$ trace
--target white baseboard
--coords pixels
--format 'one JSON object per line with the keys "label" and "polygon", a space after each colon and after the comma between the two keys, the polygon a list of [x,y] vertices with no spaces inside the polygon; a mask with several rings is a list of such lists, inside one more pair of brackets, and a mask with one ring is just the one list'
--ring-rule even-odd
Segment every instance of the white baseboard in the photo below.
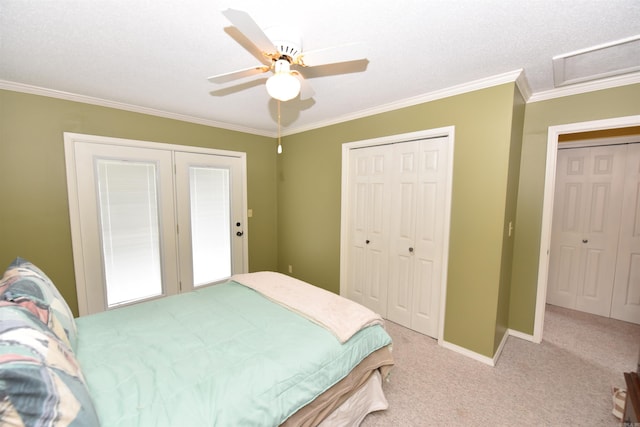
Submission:
{"label": "white baseboard", "polygon": [[533,335],[529,335],[515,330],[507,329],[493,357],[493,358],[474,352],[468,349],[449,342],[442,339],[437,342],[443,347],[461,354],[488,365],[494,367],[497,363],[509,336],[511,336],[532,342],[535,342]]}
{"label": "white baseboard", "polygon": [[526,334],[515,330],[509,329],[508,332],[509,336],[513,336],[517,338],[532,342],[536,342],[533,335]]}
{"label": "white baseboard", "polygon": [[495,361],[491,358],[481,354],[477,353],[465,348],[452,343],[448,342],[444,340],[440,340],[439,343],[443,347],[461,354],[488,365],[491,366],[495,366]]}

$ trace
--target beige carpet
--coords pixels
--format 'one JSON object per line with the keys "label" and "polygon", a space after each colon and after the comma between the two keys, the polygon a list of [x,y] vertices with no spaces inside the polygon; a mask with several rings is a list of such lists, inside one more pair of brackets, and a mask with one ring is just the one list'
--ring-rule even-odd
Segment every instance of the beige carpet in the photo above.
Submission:
{"label": "beige carpet", "polygon": [[640,326],[548,305],[542,344],[536,344],[517,338],[509,337],[497,365],[492,367],[438,346],[436,341],[388,321],[387,328],[394,341],[394,355],[396,363],[389,382],[384,387],[390,409],[368,415],[361,426],[514,426],[616,426],[620,423],[611,413],[612,405],[611,386],[625,387],[623,372],[636,370],[640,348]]}

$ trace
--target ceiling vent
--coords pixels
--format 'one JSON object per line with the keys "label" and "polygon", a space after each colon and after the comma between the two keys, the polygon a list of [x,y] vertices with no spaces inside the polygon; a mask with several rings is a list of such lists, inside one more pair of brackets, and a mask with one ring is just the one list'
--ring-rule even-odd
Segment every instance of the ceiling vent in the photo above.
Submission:
{"label": "ceiling vent", "polygon": [[640,71],[640,35],[613,42],[553,57],[554,83],[556,87],[594,80]]}

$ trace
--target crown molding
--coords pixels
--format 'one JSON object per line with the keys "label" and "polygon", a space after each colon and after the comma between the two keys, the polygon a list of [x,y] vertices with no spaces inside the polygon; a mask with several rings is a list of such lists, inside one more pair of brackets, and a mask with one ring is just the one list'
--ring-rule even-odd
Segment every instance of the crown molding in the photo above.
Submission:
{"label": "crown molding", "polygon": [[520,74],[515,81],[516,85],[524,99],[526,104],[532,95],[532,91],[528,82],[524,69],[522,69]]}
{"label": "crown molding", "polygon": [[30,85],[14,82],[4,80],[0,80],[0,89],[49,97],[100,106],[166,118],[234,131],[270,137],[275,137],[275,133],[262,130],[225,123],[192,116],[184,115],[151,108],[82,95]]}
{"label": "crown molding", "polygon": [[520,79],[522,79],[520,84],[524,84],[528,89],[528,85],[522,69],[513,71],[481,79],[413,97],[348,114],[336,119],[318,122],[305,126],[295,127],[283,132],[283,137],[349,121],[413,106],[470,92],[512,82],[516,82]]}
{"label": "crown molding", "polygon": [[623,75],[586,82],[535,93],[529,98],[528,102],[530,103],[554,99],[572,95],[582,94],[599,90],[607,89],[634,84],[640,83],[640,72],[636,72]]}
{"label": "crown molding", "polygon": [[[532,93],[523,68],[509,72],[435,91],[394,102],[344,115],[337,119],[322,121],[299,127],[291,127],[283,131],[282,136],[288,136],[324,127],[417,105],[507,83],[515,82],[516,86],[524,98],[526,103],[530,103],[633,84],[640,83],[640,72],[582,83],[540,92]],[[56,98],[156,116],[218,128],[273,138],[278,137],[276,132],[236,125],[129,104],[35,86],[18,83],[4,80],[0,80],[0,89]]]}

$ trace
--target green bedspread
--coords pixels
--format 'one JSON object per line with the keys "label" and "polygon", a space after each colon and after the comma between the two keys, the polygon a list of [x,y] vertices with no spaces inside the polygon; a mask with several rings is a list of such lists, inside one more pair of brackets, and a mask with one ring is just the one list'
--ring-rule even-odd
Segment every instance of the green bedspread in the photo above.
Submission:
{"label": "green bedspread", "polygon": [[327,330],[263,297],[258,293],[233,281],[187,293],[76,319],[78,330],[77,355],[103,427],[128,426],[276,426],[346,375],[352,368],[373,351],[391,343],[391,339],[381,326],[366,327],[343,345]]}

